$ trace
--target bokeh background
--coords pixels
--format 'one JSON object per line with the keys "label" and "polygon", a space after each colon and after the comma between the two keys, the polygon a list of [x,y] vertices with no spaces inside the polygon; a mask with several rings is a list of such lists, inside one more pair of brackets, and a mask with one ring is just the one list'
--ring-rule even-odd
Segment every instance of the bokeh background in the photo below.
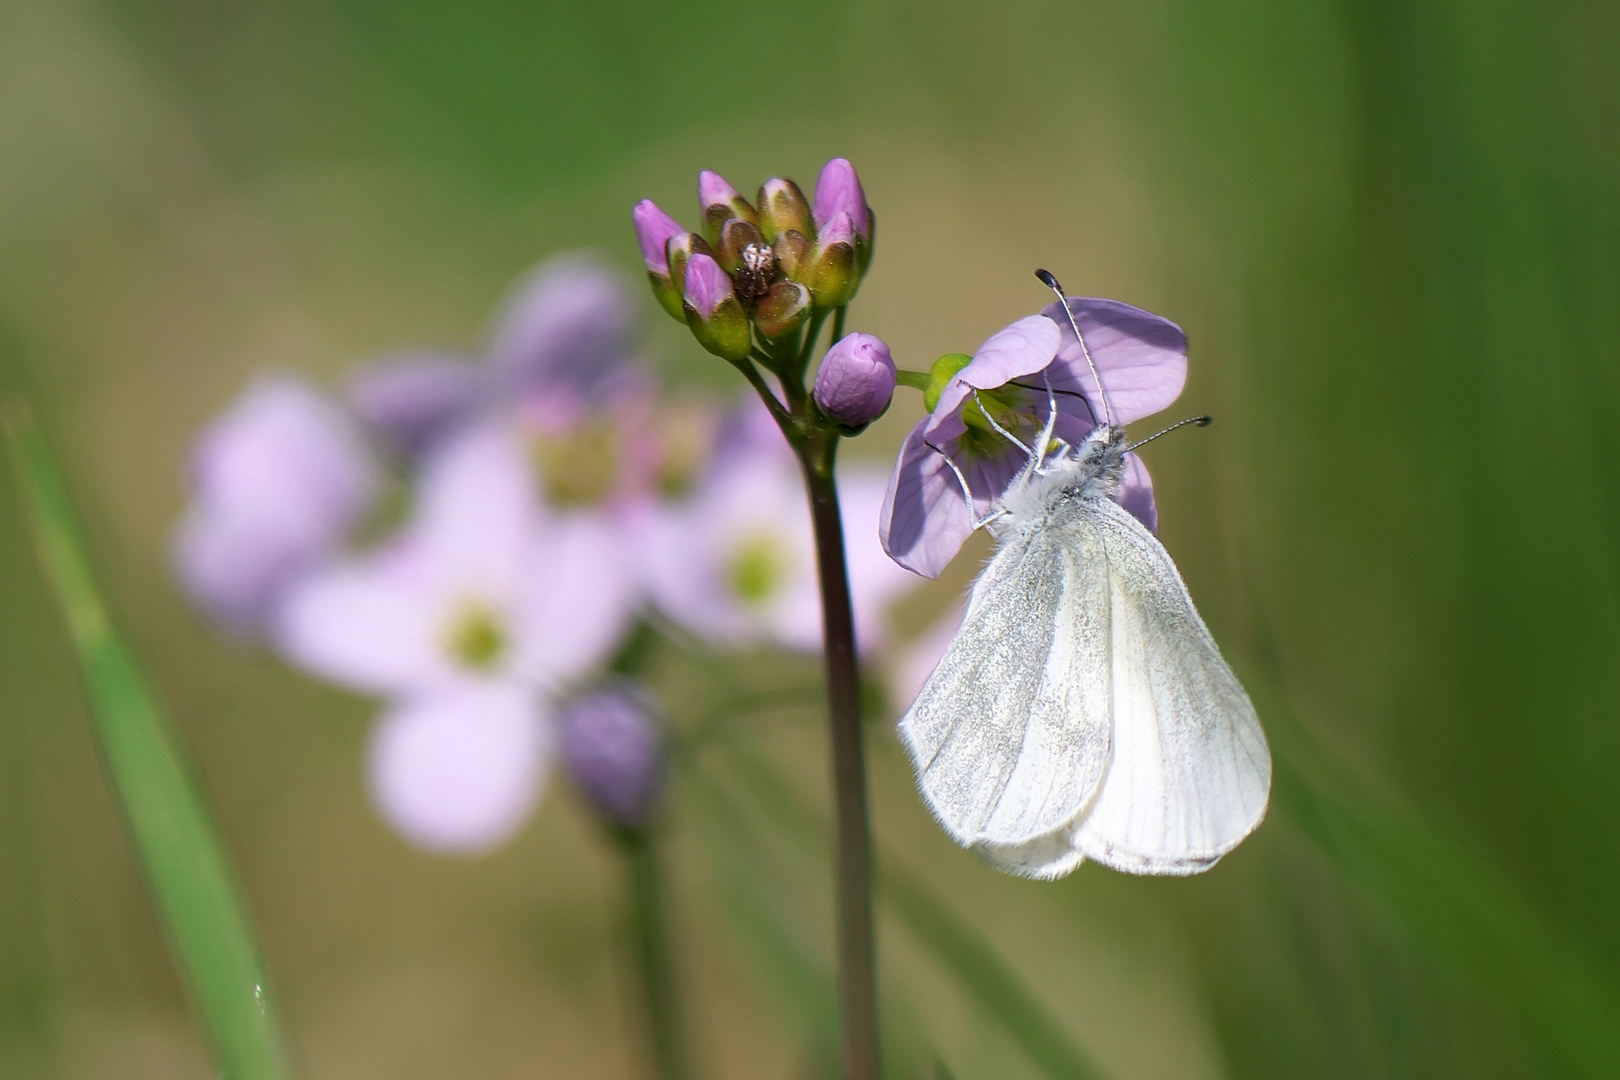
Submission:
{"label": "bokeh background", "polygon": [[[0,391],[30,396],[63,463],[116,614],[172,706],[219,812],[310,1077],[634,1077],[647,1070],[624,947],[621,865],[561,782],[517,841],[477,861],[428,857],[405,846],[369,810],[359,772],[370,704],[215,635],[173,587],[165,546],[184,500],[182,462],[191,436],[264,364],[333,378],[359,358],[413,344],[474,345],[508,284],[545,254],[587,246],[639,273],[628,208],[643,196],[693,221],[696,171],[716,168],[746,191],[771,174],[810,181],[828,156],[852,158],[882,223],[878,254],[849,324],[888,339],[903,367],[964,349],[1045,301],[1030,269],[1050,266],[1075,293],[1119,297],[1179,321],[1193,342],[1184,413],[1213,412],[1216,425],[1151,447],[1165,541],[1267,724],[1278,761],[1271,817],[1212,873],[1191,880],[1133,880],[1090,865],[1055,885],[1015,881],[976,864],[931,826],[882,711],[873,718],[874,805],[886,885],[880,919],[886,1017],[898,1075],[1134,1078],[1615,1076],[1620,1060],[1620,155],[1620,9],[1611,4],[1266,0],[1099,3],[535,4],[289,0],[280,4],[7,0],[0,4]],[[0,1074],[21,1077],[209,1077],[210,1066],[100,772],[64,631],[39,577],[10,473],[0,479]],[[747,737],[700,759],[676,786],[669,842],[682,985],[702,1076],[818,1076],[831,1017],[823,742],[814,706],[752,716]],[[729,390],[732,377],[646,299],[650,346],[671,380]],[[907,390],[850,453],[881,460],[922,407]],[[903,615],[913,632],[962,591],[974,552]],[[814,664],[766,657],[747,667],[760,686],[815,688]],[[675,664],[661,676],[678,716],[696,712]]]}

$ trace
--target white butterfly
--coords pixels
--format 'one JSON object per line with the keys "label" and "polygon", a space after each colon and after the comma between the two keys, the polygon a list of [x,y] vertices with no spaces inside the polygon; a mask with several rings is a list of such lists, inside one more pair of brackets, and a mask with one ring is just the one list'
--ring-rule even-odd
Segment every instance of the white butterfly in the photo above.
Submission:
{"label": "white butterfly", "polygon": [[986,516],[998,548],[973,588],[961,629],[898,727],[928,805],[951,837],[1009,872],[1044,880],[1063,876],[1088,859],[1135,874],[1186,875],[1205,871],[1256,828],[1266,811],[1271,775],[1269,750],[1255,711],[1198,614],[1168,553],[1152,533],[1115,501],[1127,452],[1123,429],[1104,421],[1077,448],[1063,447],[1048,461],[1040,452],[1050,441],[1051,412],[1032,459]]}

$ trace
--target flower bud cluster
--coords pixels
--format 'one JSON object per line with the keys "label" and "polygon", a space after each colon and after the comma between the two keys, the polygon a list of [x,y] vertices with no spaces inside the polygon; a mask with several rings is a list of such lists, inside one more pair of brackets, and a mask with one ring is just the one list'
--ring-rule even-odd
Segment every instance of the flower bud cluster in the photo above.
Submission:
{"label": "flower bud cluster", "polygon": [[755,332],[766,342],[782,341],[795,334],[812,314],[845,306],[854,296],[871,262],[875,221],[854,168],[846,159],[830,160],[820,173],[812,203],[792,179],[774,178],[762,185],[753,204],[717,173],[705,170],[699,177],[701,232],[689,231],[649,200],[638,202],[632,215],[653,291],[666,311],[688,324],[697,340],[710,352],[736,363],[749,355]]}

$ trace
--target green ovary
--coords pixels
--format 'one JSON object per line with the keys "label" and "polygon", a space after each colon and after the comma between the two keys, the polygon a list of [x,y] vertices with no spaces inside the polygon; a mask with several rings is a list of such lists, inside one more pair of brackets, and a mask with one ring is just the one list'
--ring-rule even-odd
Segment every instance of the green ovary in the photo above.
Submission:
{"label": "green ovary", "polygon": [[446,640],[447,649],[457,663],[471,671],[488,672],[498,665],[506,653],[508,644],[507,634],[498,614],[489,606],[480,601],[468,601],[461,609],[451,624]]}

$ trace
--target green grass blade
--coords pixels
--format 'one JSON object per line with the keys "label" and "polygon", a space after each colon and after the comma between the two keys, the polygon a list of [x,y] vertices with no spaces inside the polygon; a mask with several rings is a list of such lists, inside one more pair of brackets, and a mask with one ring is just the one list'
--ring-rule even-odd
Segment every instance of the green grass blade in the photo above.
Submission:
{"label": "green grass blade", "polygon": [[246,909],[216,825],[174,732],[148,689],[134,659],[114,631],[96,589],[67,495],[44,442],[25,405],[9,406],[3,419],[6,439],[31,516],[39,554],[65,616],[79,661],[101,752],[173,953],[216,1051],[224,1080],[283,1080],[293,1074]]}
{"label": "green grass blade", "polygon": [[879,881],[880,895],[918,941],[947,969],[986,1015],[994,1018],[1041,1072],[1054,1080],[1098,1080],[1103,1074],[1073,1042],[1043,1002],[1023,982],[987,939],[956,915],[925,883],[896,868],[893,858],[884,861]]}
{"label": "green grass blade", "polygon": [[1273,723],[1275,754],[1274,802],[1348,876],[1379,895],[1446,968],[1511,1005],[1560,1061],[1566,1075],[1596,1078],[1620,1075],[1620,992],[1611,973],[1540,914],[1507,882],[1399,800],[1362,776],[1291,717],[1287,723]]}

